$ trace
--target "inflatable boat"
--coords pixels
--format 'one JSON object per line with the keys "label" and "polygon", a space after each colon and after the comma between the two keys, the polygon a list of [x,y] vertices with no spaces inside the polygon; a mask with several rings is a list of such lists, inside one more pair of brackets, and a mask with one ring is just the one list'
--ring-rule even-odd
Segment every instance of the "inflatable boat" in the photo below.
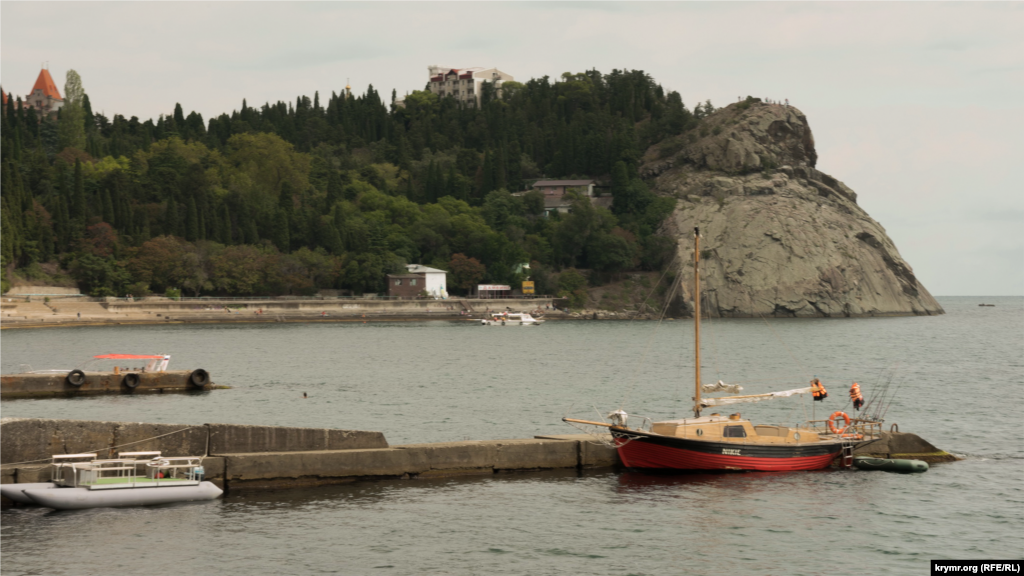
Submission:
{"label": "inflatable boat", "polygon": [[904,459],[888,459],[858,456],[854,458],[853,463],[858,469],[865,470],[877,470],[901,473],[918,473],[925,472],[929,469],[929,465],[925,462],[920,460]]}
{"label": "inflatable boat", "polygon": [[[201,457],[163,457],[157,452],[142,453],[121,453],[117,459],[103,460],[93,459],[87,462],[69,462],[69,456],[80,458],[93,455],[66,455],[62,458],[55,457],[54,481],[49,483],[15,484],[5,485],[4,495],[15,501],[34,504],[59,510],[110,507],[141,506],[216,499],[224,492],[211,482],[203,480],[204,472]],[[153,456],[150,460],[137,460],[136,456]]]}

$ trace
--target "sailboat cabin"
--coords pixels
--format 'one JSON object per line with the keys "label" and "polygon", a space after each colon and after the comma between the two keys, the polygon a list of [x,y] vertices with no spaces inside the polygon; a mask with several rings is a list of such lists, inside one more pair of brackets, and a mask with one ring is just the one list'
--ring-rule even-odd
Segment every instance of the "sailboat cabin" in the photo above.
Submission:
{"label": "sailboat cabin", "polygon": [[654,422],[651,430],[655,434],[674,437],[706,440],[742,442],[777,443],[782,444],[816,442],[821,441],[818,433],[808,429],[801,429],[770,425],[754,425],[749,421],[740,418],[739,413],[728,416],[714,414],[702,417]]}

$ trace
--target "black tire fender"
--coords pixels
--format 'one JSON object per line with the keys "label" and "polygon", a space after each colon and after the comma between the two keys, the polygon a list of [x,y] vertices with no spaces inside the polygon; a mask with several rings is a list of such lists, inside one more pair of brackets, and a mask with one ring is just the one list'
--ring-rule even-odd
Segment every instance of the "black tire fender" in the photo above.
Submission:
{"label": "black tire fender", "polygon": [[133,389],[137,387],[140,383],[140,378],[139,374],[135,373],[126,373],[122,379],[122,384],[128,388]]}
{"label": "black tire fender", "polygon": [[200,368],[193,371],[189,376],[189,383],[195,387],[202,388],[206,386],[210,381],[209,373],[205,370]]}
{"label": "black tire fender", "polygon": [[79,387],[85,383],[86,377],[83,371],[79,369],[75,369],[68,373],[66,379],[67,383],[71,384],[72,386]]}

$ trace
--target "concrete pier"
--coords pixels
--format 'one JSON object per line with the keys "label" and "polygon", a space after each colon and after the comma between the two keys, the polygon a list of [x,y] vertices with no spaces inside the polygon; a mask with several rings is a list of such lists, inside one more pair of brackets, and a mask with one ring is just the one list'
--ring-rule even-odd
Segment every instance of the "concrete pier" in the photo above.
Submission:
{"label": "concrete pier", "polygon": [[0,377],[0,399],[37,398],[121,394],[181,393],[230,388],[227,386],[217,385],[210,381],[200,387],[190,380],[191,371],[140,372],[131,371],[138,376],[138,384],[133,389],[128,386],[125,379],[128,373],[116,374],[112,372],[85,372],[85,381],[77,387],[69,382],[67,373],[49,373],[11,374]]}
{"label": "concrete pier", "polygon": [[[486,440],[389,446],[382,432],[221,424],[198,425],[7,418],[0,420],[0,481],[4,483],[49,482],[49,460],[54,454],[94,452],[101,458],[113,458],[118,451],[161,451],[167,456],[203,456],[206,478],[226,490],[291,488],[344,483],[360,480],[485,475],[531,470],[604,468],[620,465],[617,451],[610,446],[610,436],[594,436],[586,434],[537,436],[529,439]],[[913,434],[895,432],[858,446],[854,453],[899,458],[914,458],[934,462],[957,460]]]}
{"label": "concrete pier", "polygon": [[53,454],[95,452],[102,458],[115,457],[118,451],[160,450],[167,456],[202,456],[207,479],[227,490],[286,488],[335,484],[370,479],[480,475],[543,469],[611,467],[618,464],[617,452],[590,435],[560,435],[521,439],[473,441],[389,446],[382,432],[221,424],[183,425],[12,418],[0,420],[0,482],[5,483],[45,482],[49,480],[49,459]]}

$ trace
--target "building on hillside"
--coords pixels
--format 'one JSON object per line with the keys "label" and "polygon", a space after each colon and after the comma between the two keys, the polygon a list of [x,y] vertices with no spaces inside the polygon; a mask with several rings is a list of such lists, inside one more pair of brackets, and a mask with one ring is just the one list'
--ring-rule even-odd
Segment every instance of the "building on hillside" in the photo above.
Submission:
{"label": "building on hillside", "polygon": [[585,194],[588,197],[594,197],[594,189],[597,184],[595,180],[540,180],[533,183],[531,188],[542,192],[546,197],[561,197],[570,192],[577,192]]}
{"label": "building on hillside", "polygon": [[429,90],[440,97],[452,96],[458,101],[466,105],[479,107],[481,103],[481,84],[486,81],[493,83],[496,89],[496,94],[500,94],[501,86],[504,82],[515,80],[512,76],[495,68],[484,69],[479,67],[460,69],[432,65],[427,67],[429,72]]}
{"label": "building on hillside", "polygon": [[596,206],[610,208],[612,200],[610,196],[601,196],[598,189],[608,187],[600,185],[593,179],[586,180],[539,180],[533,183],[530,190],[514,193],[515,196],[521,196],[532,190],[541,191],[544,196],[544,215],[549,217],[552,212],[567,213],[571,212],[572,199],[566,195],[571,192],[579,193],[590,199],[591,203]]}
{"label": "building on hillside", "polygon": [[38,76],[30,94],[26,98],[25,105],[33,108],[43,114],[47,114],[56,113],[63,105],[64,101],[59,92],[47,68],[43,68]]}
{"label": "building on hillside", "polygon": [[446,288],[446,271],[432,268],[418,264],[411,264],[406,266],[408,274],[387,274],[388,296],[403,299],[413,299],[425,292],[428,297],[439,298],[447,298],[448,294]]}
{"label": "building on hillside", "polygon": [[0,99],[2,99],[2,105],[5,106],[7,105],[8,99],[6,92],[3,91],[2,87],[0,87]]}

